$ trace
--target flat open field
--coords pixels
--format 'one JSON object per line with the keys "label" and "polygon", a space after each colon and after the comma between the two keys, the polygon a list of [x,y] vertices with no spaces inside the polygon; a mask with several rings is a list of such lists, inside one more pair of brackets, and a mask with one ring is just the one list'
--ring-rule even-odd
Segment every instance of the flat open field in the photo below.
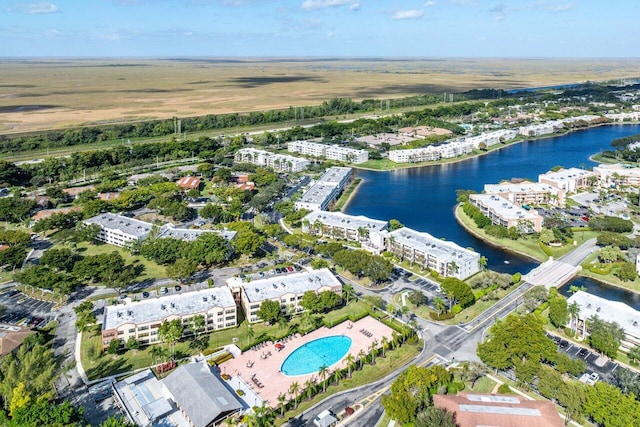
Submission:
{"label": "flat open field", "polygon": [[497,88],[506,89],[624,78],[639,76],[640,60],[465,59],[209,59],[205,58],[167,59],[8,59],[0,60],[0,132],[11,133],[95,123],[136,121],[153,118],[181,117],[231,112],[242,112],[318,104],[333,97],[348,97],[358,100],[369,98],[386,99],[418,94],[462,91],[475,88]]}

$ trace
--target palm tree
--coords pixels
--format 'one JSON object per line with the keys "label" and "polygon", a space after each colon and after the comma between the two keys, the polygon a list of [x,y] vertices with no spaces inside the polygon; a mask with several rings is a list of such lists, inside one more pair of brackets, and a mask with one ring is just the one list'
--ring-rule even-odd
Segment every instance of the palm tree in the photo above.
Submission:
{"label": "palm tree", "polygon": [[289,393],[290,394],[294,396],[294,407],[297,408],[297,401],[298,395],[300,391],[300,386],[298,382],[296,381],[291,384],[288,391]]}
{"label": "palm tree", "polygon": [[479,259],[479,266],[482,271],[486,270],[488,262],[488,260],[486,257],[482,256]]}
{"label": "palm tree", "polygon": [[204,317],[202,314],[198,314],[189,319],[189,324],[191,329],[195,336],[195,337],[197,341],[198,337],[199,332],[205,328],[206,324]]}
{"label": "palm tree", "polygon": [[369,230],[365,227],[358,227],[357,231],[359,240],[361,242],[369,238]]}
{"label": "palm tree", "polygon": [[408,317],[410,312],[409,306],[403,305],[400,309],[403,317]]}
{"label": "palm tree", "polygon": [[385,336],[383,336],[381,340],[382,350],[382,356],[384,359],[385,355],[385,350],[388,348],[389,342],[388,338]]}
{"label": "palm tree", "polygon": [[439,297],[435,297],[433,300],[433,302],[437,312],[439,317],[446,308],[446,305],[443,299]]}
{"label": "palm tree", "polygon": [[158,359],[165,359],[167,354],[166,350],[158,345],[154,345],[151,349],[150,351],[150,355],[154,358],[154,364],[158,364]]}
{"label": "palm tree", "polygon": [[311,399],[311,396],[315,390],[316,383],[314,377],[310,377],[304,384],[304,388],[306,393],[307,399]]}
{"label": "palm tree", "polygon": [[354,297],[355,293],[355,292],[354,288],[348,283],[343,285],[342,290],[343,297],[345,300],[345,305],[348,305],[349,301],[350,298]]}
{"label": "palm tree", "polygon": [[361,349],[358,354],[357,356],[359,361],[360,361],[360,369],[362,369],[363,361],[366,356],[366,355],[363,349]]}
{"label": "palm tree", "polygon": [[286,400],[286,395],[282,393],[279,393],[277,397],[278,402],[281,409],[281,416],[284,417],[285,404]]}
{"label": "palm tree", "polygon": [[574,301],[573,303],[568,306],[568,312],[570,316],[571,322],[571,329],[573,333],[575,333],[577,328],[578,320],[578,316],[580,312],[580,306]]}
{"label": "palm tree", "polygon": [[249,323],[247,326],[247,344],[254,338],[255,334],[255,332],[252,325]]}
{"label": "palm tree", "polygon": [[326,365],[323,364],[320,368],[318,372],[319,376],[322,378],[323,384],[323,392],[327,391],[326,390],[326,378],[329,373],[329,371]]}
{"label": "palm tree", "polygon": [[347,365],[348,373],[348,377],[351,377],[351,373],[353,366],[355,362],[355,357],[353,356],[354,355],[350,353],[346,356],[345,361]]}
{"label": "palm tree", "polygon": [[270,407],[267,407],[263,401],[262,405],[260,407],[254,406],[252,414],[248,414],[244,416],[243,421],[247,423],[248,427],[269,427],[274,425],[275,417]]}
{"label": "palm tree", "polygon": [[371,357],[371,363],[372,365],[375,364],[375,360],[376,354],[375,354],[377,346],[377,340],[374,339],[371,343],[369,347],[369,353]]}

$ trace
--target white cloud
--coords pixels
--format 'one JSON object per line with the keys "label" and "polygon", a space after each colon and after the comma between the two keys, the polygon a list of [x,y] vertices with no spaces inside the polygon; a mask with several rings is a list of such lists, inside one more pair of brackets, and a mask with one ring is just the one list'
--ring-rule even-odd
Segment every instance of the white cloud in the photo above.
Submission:
{"label": "white cloud", "polygon": [[349,6],[349,10],[352,11],[358,11],[360,8],[360,3],[356,2]]}
{"label": "white cloud", "polygon": [[48,2],[42,1],[35,3],[25,3],[15,2],[10,4],[5,10],[6,12],[10,12],[32,14],[50,14],[57,13],[61,12],[57,5]]}
{"label": "white cloud", "polygon": [[326,38],[328,39],[332,39],[334,37],[334,33],[333,32],[329,32],[326,34]]}
{"label": "white cloud", "polygon": [[494,21],[500,21],[505,19],[506,17],[507,11],[507,7],[503,4],[499,4],[489,9],[490,13],[494,14]]}
{"label": "white cloud", "polygon": [[351,0],[306,0],[302,3],[301,8],[307,10],[311,10],[327,8],[332,7],[339,7],[351,2]]}
{"label": "white cloud", "polygon": [[392,17],[394,20],[415,19],[419,19],[419,18],[423,17],[424,13],[423,11],[415,9],[411,9],[413,10],[403,10],[395,12]]}
{"label": "white cloud", "polygon": [[552,12],[563,12],[572,9],[574,5],[574,2],[572,1],[566,3],[555,6],[554,5],[551,9]]}
{"label": "white cloud", "polygon": [[195,34],[191,31],[187,31],[183,33],[183,36],[188,37],[190,37],[194,35]]}
{"label": "white cloud", "polygon": [[431,1],[427,1],[423,6],[424,7],[432,7],[436,5],[436,3],[437,2],[429,0]]}

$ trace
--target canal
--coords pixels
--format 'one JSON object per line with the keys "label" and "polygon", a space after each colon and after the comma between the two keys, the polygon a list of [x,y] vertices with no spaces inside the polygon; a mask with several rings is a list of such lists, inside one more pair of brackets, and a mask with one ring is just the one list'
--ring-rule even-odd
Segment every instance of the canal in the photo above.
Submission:
{"label": "canal", "polygon": [[[407,226],[476,250],[487,258],[489,268],[501,272],[527,272],[538,264],[534,261],[496,248],[472,236],[457,223],[453,215],[457,189],[469,189],[481,192],[485,183],[495,183],[513,178],[526,178],[536,182],[539,174],[544,173],[555,166],[586,168],[596,165],[588,157],[609,148],[611,140],[640,132],[640,125],[610,125],[579,131],[556,137],[519,143],[474,158],[451,164],[429,166],[385,172],[358,170],[357,175],[364,180],[343,212],[354,215],[364,215],[372,218],[386,220],[395,218]],[[640,310],[640,297],[630,292],[602,285],[585,278],[578,278],[569,284],[578,284],[603,297],[624,302]]]}

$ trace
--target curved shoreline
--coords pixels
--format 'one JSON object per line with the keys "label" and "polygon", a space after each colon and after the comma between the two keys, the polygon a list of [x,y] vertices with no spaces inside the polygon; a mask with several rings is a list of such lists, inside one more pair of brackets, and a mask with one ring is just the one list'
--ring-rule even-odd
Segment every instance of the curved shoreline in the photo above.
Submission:
{"label": "curved shoreline", "polygon": [[459,202],[454,208],[454,217],[459,225],[467,232],[475,237],[492,246],[507,252],[513,253],[524,257],[537,262],[541,263],[545,261],[543,261],[531,255],[514,249],[496,242],[479,233],[474,230],[469,228],[459,217],[459,209],[461,208],[461,204]]}
{"label": "curved shoreline", "polygon": [[[602,126],[634,124],[639,124],[640,122],[613,122],[611,123],[599,123],[576,129],[568,129],[563,132],[543,135],[538,137],[523,137],[507,143],[494,145],[494,147],[487,150],[474,154],[467,155],[441,161],[414,163],[398,163],[399,166],[393,169],[376,169],[354,165],[353,168],[375,172],[390,172],[395,170],[426,167],[436,166],[456,163],[483,156],[496,151],[524,142],[531,142],[558,137],[564,136],[571,133],[590,129]],[[594,153],[589,159],[593,156],[598,153]]]}

